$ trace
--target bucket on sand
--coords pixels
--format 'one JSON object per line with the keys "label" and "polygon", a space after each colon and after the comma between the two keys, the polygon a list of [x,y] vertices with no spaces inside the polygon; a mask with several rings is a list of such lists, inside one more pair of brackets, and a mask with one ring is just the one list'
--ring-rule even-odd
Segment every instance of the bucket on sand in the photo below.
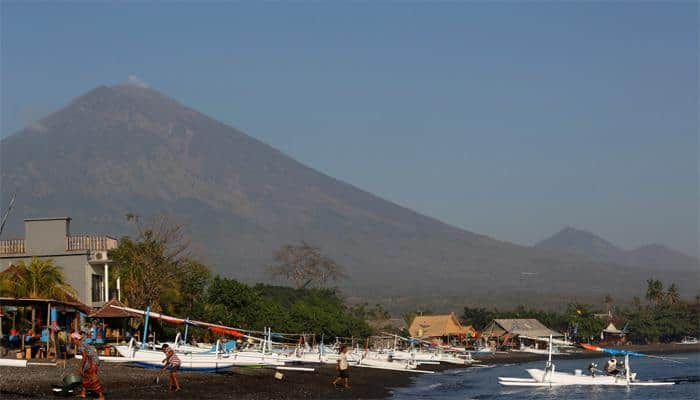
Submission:
{"label": "bucket on sand", "polygon": [[284,376],[281,372],[275,372],[274,377],[278,380],[282,380]]}
{"label": "bucket on sand", "polygon": [[54,386],[52,390],[54,394],[58,396],[62,396],[66,397],[76,395],[75,391],[82,385],[82,376],[75,374],[67,374],[63,379],[63,386]]}

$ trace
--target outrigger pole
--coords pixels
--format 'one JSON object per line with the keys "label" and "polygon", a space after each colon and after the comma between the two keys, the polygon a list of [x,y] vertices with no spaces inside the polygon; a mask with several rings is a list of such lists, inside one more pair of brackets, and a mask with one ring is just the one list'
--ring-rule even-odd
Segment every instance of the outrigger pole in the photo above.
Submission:
{"label": "outrigger pole", "polygon": [[186,324],[198,327],[208,328],[214,332],[227,334],[232,336],[250,338],[255,340],[264,341],[265,339],[248,335],[241,332],[246,330],[206,322],[179,318],[170,316],[155,312],[151,312],[149,306],[145,311],[128,307],[117,306],[110,304],[110,307],[139,314],[144,315],[146,320],[145,327],[146,329],[149,318],[160,319],[164,321],[176,324]]}
{"label": "outrigger pole", "polygon": [[148,334],[148,327],[150,311],[150,306],[147,306],[145,313],[144,332],[141,343],[141,349],[145,349],[148,337],[147,332]]}

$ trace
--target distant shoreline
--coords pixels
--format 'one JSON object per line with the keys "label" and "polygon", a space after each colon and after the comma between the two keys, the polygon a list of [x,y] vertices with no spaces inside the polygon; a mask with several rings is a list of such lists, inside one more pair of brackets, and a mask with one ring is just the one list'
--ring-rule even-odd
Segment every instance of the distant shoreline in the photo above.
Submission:
{"label": "distant shoreline", "polygon": [[[253,399],[257,400],[274,399],[384,399],[392,396],[392,389],[410,387],[419,374],[352,367],[350,373],[352,389],[346,390],[336,390],[330,383],[336,373],[334,366],[330,365],[317,366],[314,373],[285,372],[282,381],[274,378],[274,369],[234,369],[215,374],[191,373],[181,373],[183,392],[173,393],[166,390],[167,378],[158,385],[152,381],[158,372],[130,366],[104,363],[102,367],[101,378],[109,399],[216,399]],[[76,360],[69,360],[66,367],[31,366],[27,368],[14,368],[0,367],[0,397],[7,399],[52,398],[51,386],[60,384],[63,374],[73,372],[78,365]],[[657,344],[641,346],[624,346],[623,349],[650,354],[665,355],[700,351],[700,345]],[[477,358],[485,364],[523,363],[547,359],[542,355],[513,352]],[[580,359],[606,357],[604,353],[586,351],[565,356],[555,356],[556,359]],[[470,368],[454,365],[425,366],[437,372],[458,368]]]}
{"label": "distant shoreline", "polygon": [[[651,355],[666,355],[700,351],[700,344],[684,345],[673,343],[658,343],[660,344],[617,346],[608,346],[608,347],[622,350],[633,351]],[[522,363],[540,360],[545,360],[548,356],[529,353],[510,352],[506,354],[498,353],[492,356],[483,357],[478,359],[485,365],[508,363]],[[564,360],[569,359],[585,359],[607,357],[605,353],[590,351],[583,351],[578,353],[572,353],[568,355],[553,355],[554,359]]]}

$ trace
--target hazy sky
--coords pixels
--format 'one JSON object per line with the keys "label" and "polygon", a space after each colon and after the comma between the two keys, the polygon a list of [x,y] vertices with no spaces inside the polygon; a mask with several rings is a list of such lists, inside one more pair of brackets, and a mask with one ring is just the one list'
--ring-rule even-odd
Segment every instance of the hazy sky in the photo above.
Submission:
{"label": "hazy sky", "polygon": [[568,225],[591,230],[627,248],[650,242],[662,242],[689,253],[698,253],[698,6],[696,2],[481,3],[436,2],[327,4],[139,4],[134,2],[95,4],[68,3],[51,5],[2,1],[1,128],[3,136],[55,110],[96,85],[119,83],[133,74],[152,87],[268,143],[312,167],[405,206],[466,229],[523,244],[531,244]]}

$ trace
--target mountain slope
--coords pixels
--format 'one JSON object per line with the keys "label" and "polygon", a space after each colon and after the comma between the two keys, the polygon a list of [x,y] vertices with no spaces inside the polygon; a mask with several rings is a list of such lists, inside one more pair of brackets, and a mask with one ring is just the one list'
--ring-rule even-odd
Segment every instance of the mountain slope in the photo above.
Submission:
{"label": "mountain slope", "polygon": [[[505,302],[517,291],[538,292],[544,285],[552,289],[541,301],[551,303],[555,293],[569,298],[573,292],[596,297],[612,288],[636,294],[646,276],[638,276],[638,270],[511,244],[463,230],[419,214],[313,170],[265,144],[185,106],[153,90],[135,86],[121,85],[97,87],[34,125],[2,140],[0,147],[1,193],[4,200],[15,187],[18,191],[17,203],[8,226],[8,233],[21,234],[21,218],[33,216],[72,215],[74,231],[126,234],[131,232],[123,216],[130,211],[144,216],[166,212],[187,224],[195,249],[222,273],[249,281],[265,279],[264,266],[271,261],[271,252],[281,245],[303,239],[320,245],[325,252],[345,266],[350,277],[345,287],[350,295],[406,301],[440,302],[447,298]],[[690,281],[688,274],[670,276],[678,282]],[[522,271],[538,273],[523,284]],[[692,283],[680,289],[696,290]],[[599,274],[606,274],[607,280],[600,282]]]}
{"label": "mountain slope", "polygon": [[590,232],[569,227],[565,228],[548,238],[541,241],[534,246],[535,248],[564,253],[584,256],[592,260],[615,263],[623,265],[638,267],[645,267],[649,269],[661,271],[673,270],[696,271],[700,268],[698,259],[686,255],[663,245],[655,244],[647,245],[631,250],[625,250],[602,238]]}

